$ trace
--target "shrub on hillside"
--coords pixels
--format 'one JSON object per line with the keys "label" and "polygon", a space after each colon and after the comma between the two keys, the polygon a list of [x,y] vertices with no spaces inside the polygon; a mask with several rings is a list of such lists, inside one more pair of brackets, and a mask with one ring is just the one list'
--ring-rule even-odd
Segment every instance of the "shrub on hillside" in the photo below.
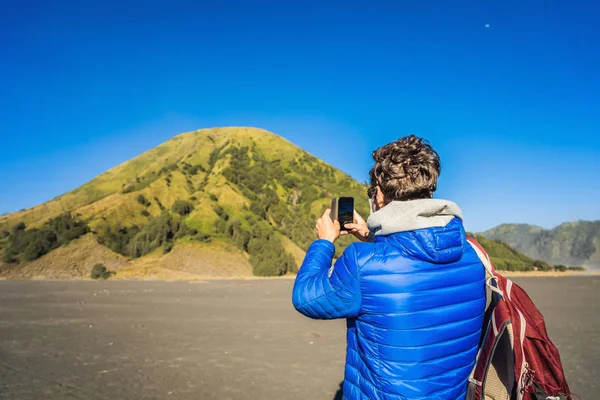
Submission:
{"label": "shrub on hillside", "polygon": [[141,215],[145,217],[149,217],[150,215],[150,213],[146,210],[142,210],[140,213]]}
{"label": "shrub on hillside", "polygon": [[189,235],[190,231],[188,227],[169,213],[165,212],[158,217],[151,218],[147,224],[133,237],[128,245],[128,253],[131,257],[136,258],[146,255],[164,245],[163,249],[168,248],[169,244],[178,238]]}
{"label": "shrub on hillside", "polygon": [[154,199],[156,202],[158,206],[161,210],[162,211],[166,210],[166,209],[162,203],[158,198],[158,197],[155,196]]}
{"label": "shrub on hillside", "polygon": [[225,146],[214,148],[209,155],[208,165],[210,170],[213,168],[219,158],[219,157],[221,150],[229,143],[226,143]]}
{"label": "shrub on hillside", "polygon": [[8,231],[4,230],[2,231],[0,231],[0,238],[2,239],[7,237],[11,234]]}
{"label": "shrub on hillside", "polygon": [[214,212],[219,216],[222,216],[225,212],[223,208],[223,207],[218,204],[217,204],[212,207]]}
{"label": "shrub on hillside", "polygon": [[555,265],[554,267],[555,271],[563,272],[567,271],[567,267],[564,265]]}
{"label": "shrub on hillside", "polygon": [[59,245],[63,245],[89,232],[90,230],[86,223],[75,218],[69,213],[50,219],[46,225],[51,230],[58,236]]}
{"label": "shrub on hillside", "polygon": [[146,197],[141,194],[140,194],[136,197],[136,201],[140,204],[147,207],[151,205],[151,202],[145,198]]}
{"label": "shrub on hillside", "polygon": [[195,190],[192,182],[188,179],[186,179],[186,183],[187,189],[189,193],[193,193],[197,190]]}
{"label": "shrub on hillside", "polygon": [[97,238],[98,243],[106,246],[115,252],[129,257],[129,244],[135,235],[139,233],[141,229],[136,225],[128,227],[123,227],[118,224],[114,229],[109,226],[106,226],[100,229]]}
{"label": "shrub on hillside", "polygon": [[281,182],[284,187],[288,189],[298,188],[298,184],[297,179],[290,175],[285,175],[287,176],[284,176]]}
{"label": "shrub on hillside", "polygon": [[136,177],[133,182],[129,182],[123,185],[121,193],[125,194],[138,191],[148,187],[152,183],[157,180],[159,176],[154,172],[141,177]]}
{"label": "shrub on hillside", "polygon": [[57,234],[49,230],[32,230],[31,238],[23,253],[24,261],[33,261],[46,254],[59,246]]}
{"label": "shrub on hillside", "polygon": [[533,266],[537,268],[540,271],[550,271],[552,270],[552,266],[545,262],[541,260],[534,260],[533,262]]}
{"label": "shrub on hillside", "polygon": [[199,164],[192,166],[188,171],[191,175],[195,175],[199,172],[198,171],[206,172],[205,168]]}
{"label": "shrub on hillside", "polygon": [[285,251],[282,243],[273,227],[265,221],[258,222],[253,218],[248,219],[249,228],[244,228],[243,224],[237,219],[232,216],[231,220],[227,214],[223,212],[215,224],[216,231],[232,241],[239,249],[248,253],[250,257],[250,262],[253,268],[253,274],[257,276],[279,276],[289,272],[294,272],[298,270],[295,261],[291,255]]}
{"label": "shrub on hillside", "polygon": [[177,164],[170,164],[160,169],[158,174],[159,176],[165,174],[171,175],[170,172],[171,171],[177,170],[178,168]]}
{"label": "shrub on hillside", "polygon": [[14,234],[20,231],[24,231],[26,228],[26,226],[24,222],[18,222],[12,229],[12,233]]}
{"label": "shrub on hillside", "polygon": [[280,240],[273,236],[266,238],[252,238],[248,245],[248,251],[250,255],[250,262],[253,268],[253,274],[257,276],[281,276],[288,272],[296,269],[295,262],[292,256],[284,250]]}
{"label": "shrub on hillside", "polygon": [[309,186],[304,188],[303,187],[300,197],[299,201],[302,203],[311,205],[309,204],[311,203],[319,198],[319,191],[313,186]]}
{"label": "shrub on hillside", "polygon": [[21,223],[13,228],[13,235],[11,236],[9,245],[5,254],[10,254],[10,257],[15,261],[18,255],[22,255],[23,259],[27,261],[32,261],[60,246],[64,245],[90,231],[86,223],[75,218],[69,213],[51,219],[40,228],[30,229],[25,229],[25,224]]}
{"label": "shrub on hillside", "polygon": [[490,257],[493,264],[497,270],[516,271],[533,271],[534,269],[533,264],[518,260],[514,259],[508,259],[498,258],[491,256]]}
{"label": "shrub on hillside", "polygon": [[170,252],[173,248],[174,244],[171,242],[165,242],[162,246],[163,254],[166,254]]}
{"label": "shrub on hillside", "polygon": [[210,192],[209,197],[212,201],[218,201],[218,197],[215,194],[211,193]]}
{"label": "shrub on hillside", "polygon": [[9,264],[13,263],[17,261],[15,257],[19,254],[15,252],[11,248],[7,248],[3,256],[2,260],[5,264]]}
{"label": "shrub on hillside", "polygon": [[252,235],[247,245],[247,250],[250,257],[250,262],[253,268],[253,274],[257,276],[281,276],[288,272],[298,270],[293,257],[287,252],[286,252],[281,241],[277,236],[272,227],[263,221],[254,225]]}
{"label": "shrub on hillside", "polygon": [[111,275],[107,268],[102,264],[97,264],[92,268],[90,277],[95,280],[100,279],[108,279]]}
{"label": "shrub on hillside", "polygon": [[253,200],[250,204],[250,211],[254,214],[258,216],[263,219],[267,219],[267,210],[265,204],[259,199],[255,200]]}
{"label": "shrub on hillside", "polygon": [[178,214],[182,216],[188,215],[192,211],[194,207],[193,207],[192,203],[189,202],[185,200],[177,200],[173,203],[172,208],[171,208],[173,212]]}
{"label": "shrub on hillside", "polygon": [[248,245],[252,236],[250,233],[244,230],[239,220],[234,219],[227,225],[226,232],[227,236],[232,239],[234,243],[240,250],[244,251],[248,251]]}

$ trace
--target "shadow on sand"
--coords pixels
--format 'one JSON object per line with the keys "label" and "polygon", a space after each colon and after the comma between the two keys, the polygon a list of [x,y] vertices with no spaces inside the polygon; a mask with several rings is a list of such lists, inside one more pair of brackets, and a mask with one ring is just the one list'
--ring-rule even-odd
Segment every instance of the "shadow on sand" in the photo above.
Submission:
{"label": "shadow on sand", "polygon": [[343,400],[343,383],[345,382],[341,381],[339,385],[339,388],[334,396],[333,400]]}

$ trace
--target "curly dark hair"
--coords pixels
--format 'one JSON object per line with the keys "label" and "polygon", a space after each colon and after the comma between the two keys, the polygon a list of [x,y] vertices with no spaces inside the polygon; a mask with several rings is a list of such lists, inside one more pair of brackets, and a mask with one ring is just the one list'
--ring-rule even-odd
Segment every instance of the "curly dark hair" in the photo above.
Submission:
{"label": "curly dark hair", "polygon": [[370,171],[370,180],[369,197],[373,196],[376,186],[379,186],[387,202],[412,200],[430,198],[437,187],[437,181],[441,171],[440,159],[438,154],[426,140],[414,135],[409,135],[376,149],[372,154],[375,164]]}

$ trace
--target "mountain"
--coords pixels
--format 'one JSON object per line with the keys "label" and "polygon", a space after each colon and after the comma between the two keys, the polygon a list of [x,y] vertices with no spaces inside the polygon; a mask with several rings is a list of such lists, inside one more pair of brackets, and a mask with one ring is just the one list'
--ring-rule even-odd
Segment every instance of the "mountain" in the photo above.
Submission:
{"label": "mountain", "polygon": [[[0,217],[0,276],[17,277],[87,277],[93,263],[103,263],[119,277],[169,277],[279,275],[295,271],[314,235],[314,221],[329,205],[331,197],[344,195],[356,197],[356,209],[364,215],[369,214],[364,185],[275,134],[256,128],[232,127],[207,129],[184,133],[100,175],[84,185],[41,205]],[[339,243],[338,255],[352,239],[346,237]]]}
{"label": "mountain", "polygon": [[508,244],[532,258],[539,259],[551,264],[559,264],[571,266],[584,266],[590,269],[600,269],[600,221],[577,221],[563,224],[550,230],[545,229],[535,226],[523,224],[504,224],[482,233],[481,235],[489,239],[499,240]]}
{"label": "mountain", "polygon": [[489,239],[481,235],[473,234],[469,233],[468,235],[473,236],[482,246],[486,251],[490,258],[494,266],[497,270],[520,271],[547,270],[552,270],[551,266],[538,260],[534,260],[505,243],[497,240]]}

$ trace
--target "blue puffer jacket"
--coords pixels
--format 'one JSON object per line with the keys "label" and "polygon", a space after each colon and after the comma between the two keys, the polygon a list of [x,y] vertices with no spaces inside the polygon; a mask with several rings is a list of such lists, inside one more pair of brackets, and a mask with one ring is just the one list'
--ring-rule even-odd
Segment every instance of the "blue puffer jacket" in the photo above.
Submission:
{"label": "blue puffer jacket", "polygon": [[476,254],[467,242],[461,219],[452,217],[446,225],[376,236],[373,243],[353,243],[331,268],[334,245],[326,240],[317,240],[310,247],[297,276],[293,292],[293,304],[298,311],[309,317],[317,319],[347,318],[347,349],[344,388],[344,399],[464,399],[469,375],[475,360],[481,329],[485,304],[485,279],[484,270]]}

